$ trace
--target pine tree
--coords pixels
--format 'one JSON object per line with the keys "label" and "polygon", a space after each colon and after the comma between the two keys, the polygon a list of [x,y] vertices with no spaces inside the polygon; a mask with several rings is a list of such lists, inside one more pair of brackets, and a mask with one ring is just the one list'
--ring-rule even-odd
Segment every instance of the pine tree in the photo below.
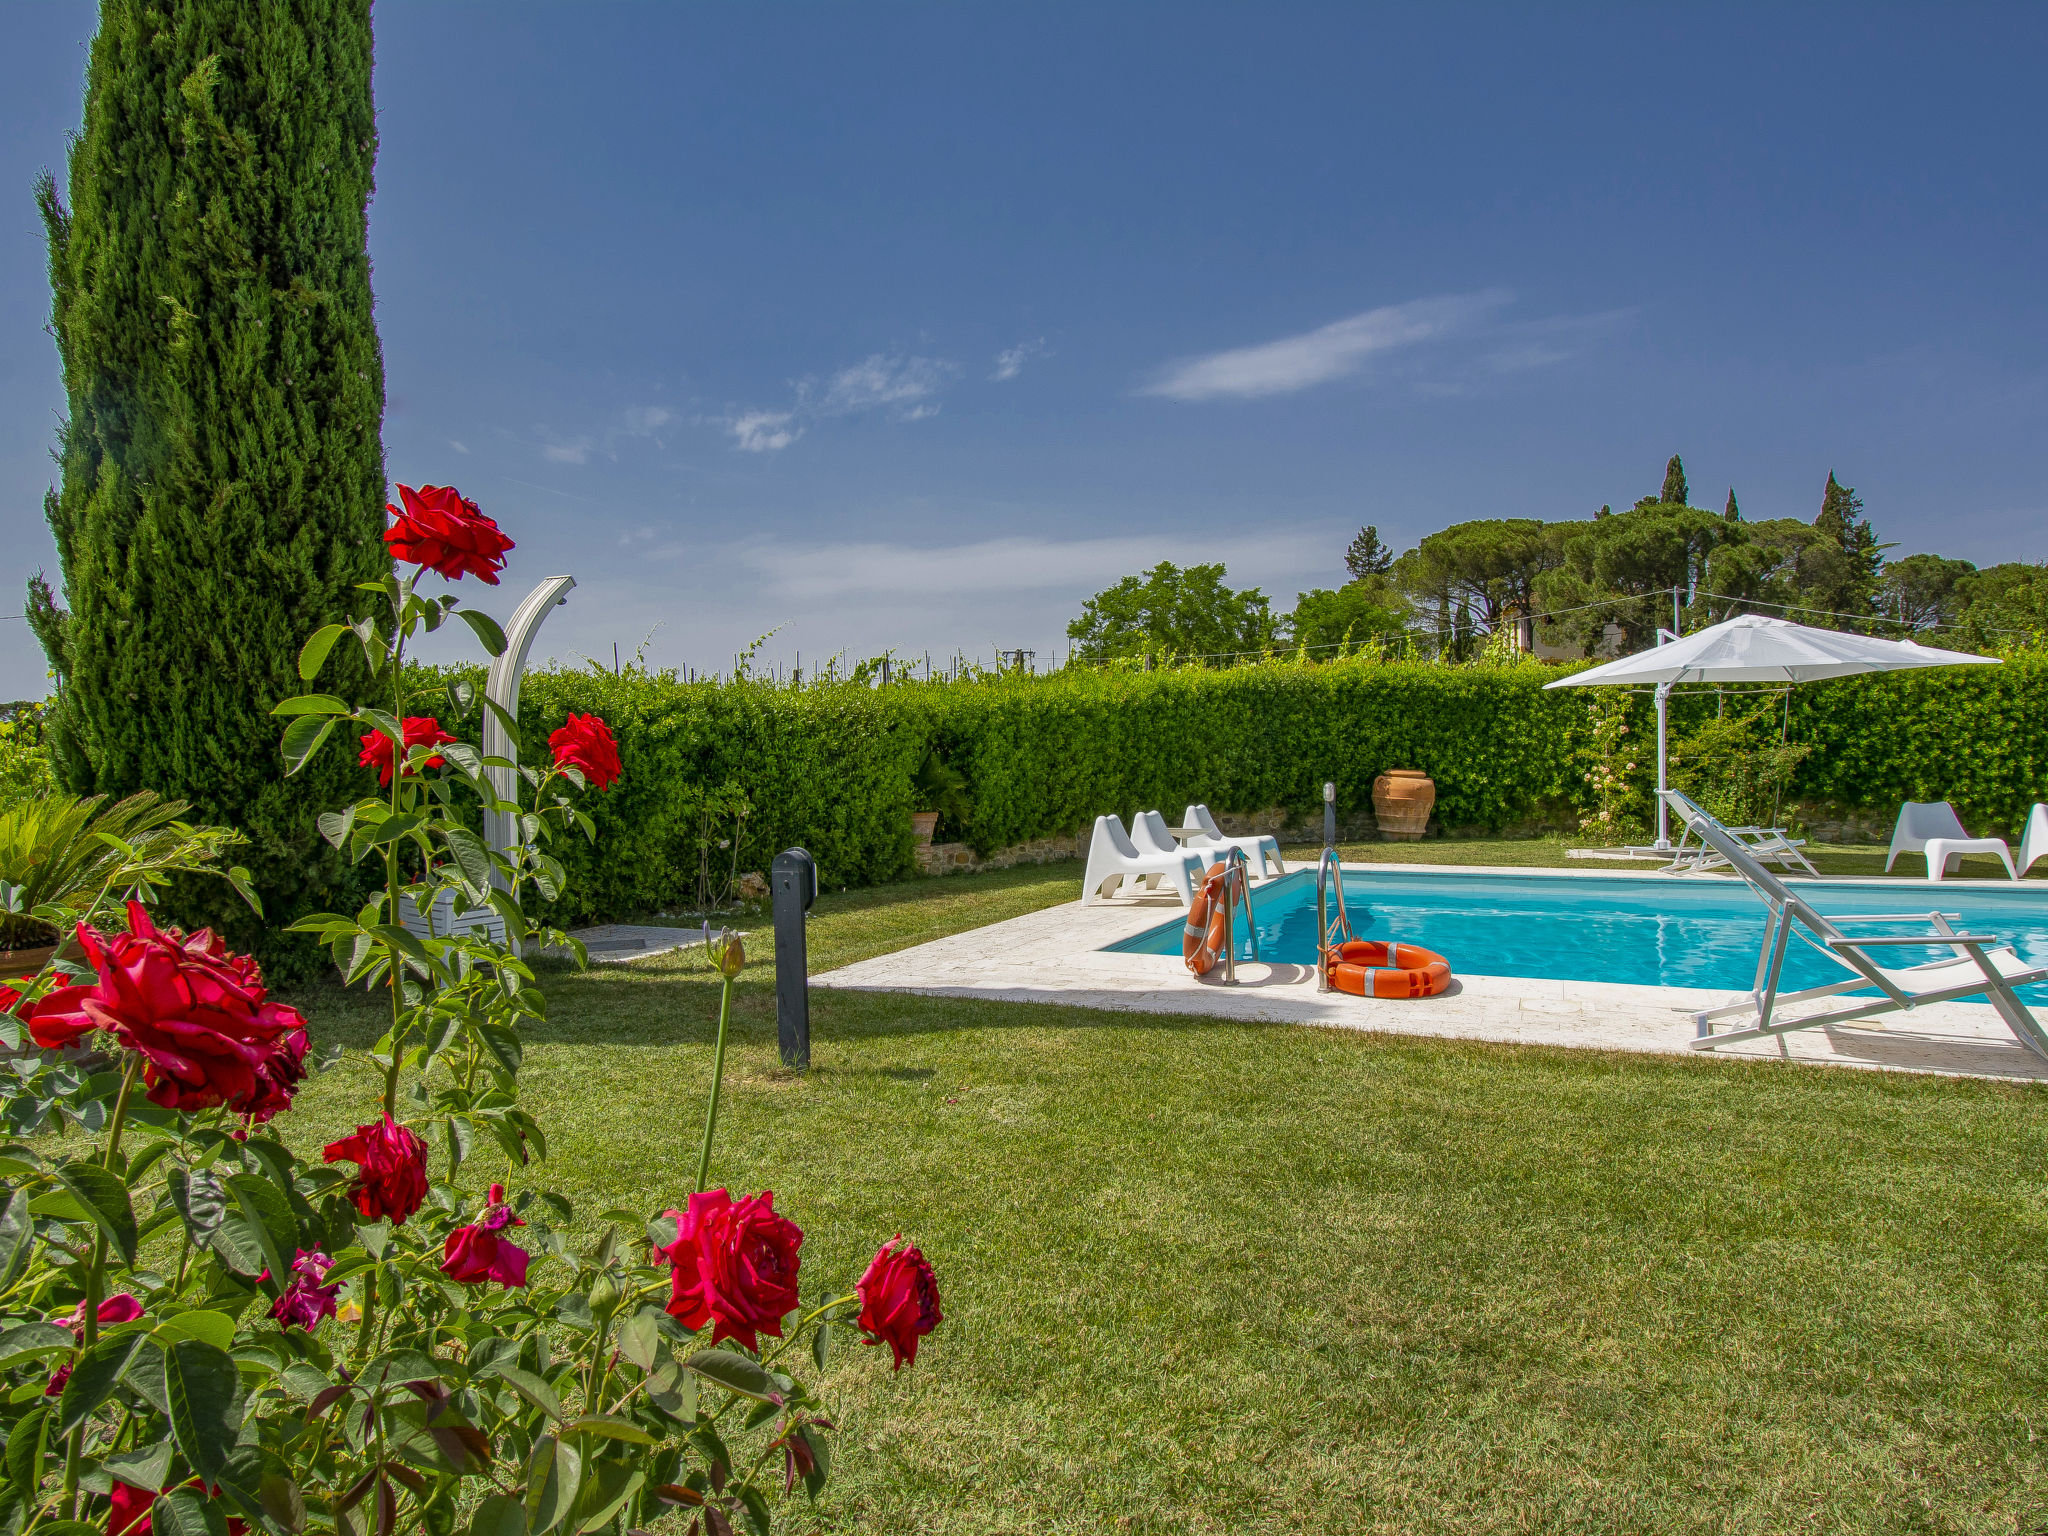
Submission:
{"label": "pine tree", "polygon": [[1736,495],[1731,485],[1728,494],[1727,501],[1723,516],[1727,522],[1739,522],[1741,517]]}
{"label": "pine tree", "polygon": [[1861,501],[1853,489],[1841,485],[1830,470],[1820,513],[1812,526],[1840,551],[1846,562],[1846,575],[1838,590],[1830,599],[1843,613],[1868,611],[1878,590],[1882,569],[1882,549],[1864,513]]}
{"label": "pine tree", "polygon": [[1354,580],[1385,573],[1393,563],[1392,553],[1380,541],[1375,525],[1366,525],[1349,545],[1345,557],[1346,567]]}
{"label": "pine tree", "polygon": [[1660,499],[1664,503],[1678,505],[1688,505],[1689,493],[1685,474],[1680,455],[1674,454],[1667,463]]}
{"label": "pine tree", "polygon": [[[271,704],[301,690],[293,664],[303,638],[361,603],[352,585],[390,569],[383,542],[382,363],[372,317],[365,221],[375,153],[370,0],[104,0],[88,66],[84,124],[68,159],[68,206],[48,173],[37,188],[49,242],[54,324],[69,412],[60,434],[61,487],[45,500],[62,570],[62,604],[40,576],[30,583],[29,614],[57,675],[60,772],[74,789],[120,794],[145,787],[192,802],[196,818],[240,827],[272,922],[315,899],[339,871],[313,827],[315,812],[342,801],[359,776],[337,752],[286,785]],[[211,886],[189,894],[205,917],[232,917]]]}

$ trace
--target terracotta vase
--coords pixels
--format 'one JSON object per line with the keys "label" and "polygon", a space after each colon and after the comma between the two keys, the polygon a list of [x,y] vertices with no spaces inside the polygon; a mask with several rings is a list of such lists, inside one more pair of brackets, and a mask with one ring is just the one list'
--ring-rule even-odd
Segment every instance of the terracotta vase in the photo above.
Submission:
{"label": "terracotta vase", "polygon": [[910,813],[914,837],[918,846],[930,846],[939,817],[939,813],[935,811],[917,811]]}
{"label": "terracotta vase", "polygon": [[1425,772],[1413,769],[1389,769],[1375,780],[1373,791],[1375,813],[1382,838],[1394,841],[1413,841],[1421,839],[1426,829],[1435,799],[1435,784]]}

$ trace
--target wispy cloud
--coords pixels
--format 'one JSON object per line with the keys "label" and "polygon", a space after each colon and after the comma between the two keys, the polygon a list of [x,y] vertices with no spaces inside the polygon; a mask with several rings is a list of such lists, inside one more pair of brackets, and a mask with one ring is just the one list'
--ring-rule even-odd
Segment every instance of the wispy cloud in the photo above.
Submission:
{"label": "wispy cloud", "polygon": [[[817,396],[815,409],[823,415],[842,415],[893,406],[910,408],[938,393],[953,374],[952,365],[940,360],[916,356],[890,357],[877,353],[834,374]],[[919,419],[915,414],[902,419]]]}
{"label": "wispy cloud", "polygon": [[1227,350],[1170,364],[1141,389],[1142,393],[1186,401],[1261,397],[1292,393],[1356,373],[1374,357],[1462,332],[1512,298],[1505,290],[1491,289],[1468,294],[1441,296],[1373,309],[1301,334],[1251,346]]}
{"label": "wispy cloud", "polygon": [[543,457],[550,462],[573,465],[581,465],[587,462],[594,443],[589,436],[579,436],[572,439],[544,444],[542,448]]}
{"label": "wispy cloud", "polygon": [[654,437],[670,426],[679,423],[682,418],[669,408],[660,406],[629,407],[621,416],[622,430],[626,435],[640,437]]}
{"label": "wispy cloud", "polygon": [[794,423],[794,412],[752,411],[728,418],[724,424],[737,449],[744,452],[765,453],[778,451],[795,442],[803,433],[803,427]]}
{"label": "wispy cloud", "polygon": [[458,440],[451,439],[448,446],[455,452],[466,455],[470,453],[470,449],[465,444]]}
{"label": "wispy cloud", "polygon": [[782,450],[802,437],[810,424],[823,419],[849,416],[880,410],[901,422],[913,422],[936,415],[941,408],[938,397],[959,371],[950,361],[920,356],[877,353],[821,379],[815,375],[795,382],[795,401],[788,410],[748,409],[716,418],[739,451],[765,453]]}
{"label": "wispy cloud", "polygon": [[1027,362],[1034,358],[1049,355],[1049,349],[1043,337],[1004,350],[995,355],[994,370],[989,376],[989,382],[1005,382],[1018,376]]}

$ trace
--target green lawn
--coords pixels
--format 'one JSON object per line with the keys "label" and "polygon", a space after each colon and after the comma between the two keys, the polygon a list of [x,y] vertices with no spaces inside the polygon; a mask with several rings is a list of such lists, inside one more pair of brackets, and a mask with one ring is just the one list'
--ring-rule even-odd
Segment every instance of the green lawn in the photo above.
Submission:
{"label": "green lawn", "polygon": [[[841,1405],[834,1489],[788,1530],[966,1532],[2038,1531],[2048,1519],[2047,1092],[2029,1087],[1773,1065],[1594,1054],[912,997],[814,993],[814,1068],[800,1079],[775,1064],[770,945],[760,933],[739,999],[716,1179],[772,1189],[805,1231],[806,1294],[851,1280],[875,1240],[903,1229],[938,1266],[948,1318],[913,1368],[893,1377],[873,1350],[844,1351],[820,1382]],[[552,1017],[529,1048],[528,1091],[556,1142],[544,1176],[585,1210],[676,1204],[692,1174],[718,994],[692,956],[545,979]],[[1078,867],[1068,864],[824,896],[810,930],[815,970],[1074,897]],[[280,1124],[305,1145],[326,1139],[370,1102],[371,1071],[352,1056]],[[325,1037],[364,1044],[376,1011],[329,990],[302,998]],[[1494,863],[1550,844],[1452,843],[1421,851]]]}

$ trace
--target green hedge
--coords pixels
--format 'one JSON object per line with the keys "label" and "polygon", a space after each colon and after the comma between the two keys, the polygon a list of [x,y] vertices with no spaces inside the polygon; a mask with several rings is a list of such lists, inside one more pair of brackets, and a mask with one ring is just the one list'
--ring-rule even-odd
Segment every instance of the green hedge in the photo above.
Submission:
{"label": "green hedge", "polygon": [[[1358,659],[1310,664],[1287,660],[1226,670],[1092,671],[889,685],[682,682],[660,675],[553,670],[528,674],[520,722],[530,758],[569,712],[600,714],[619,737],[625,777],[606,794],[592,796],[600,842],[569,849],[575,921],[599,920],[676,905],[691,888],[697,830],[693,796],[733,781],[753,799],[740,868],[762,870],[782,847],[808,847],[830,886],[877,883],[911,871],[910,779],[933,746],[964,774],[974,810],[968,838],[980,852],[1085,829],[1096,815],[1205,802],[1222,812],[1282,808],[1313,819],[1324,780],[1335,781],[1340,815],[1369,807],[1372,780],[1387,767],[1420,767],[1438,782],[1437,815],[1446,828],[1495,831],[1537,823],[1568,826],[1584,806],[1591,746],[1586,694],[1542,689],[1560,670],[1549,665],[1451,666]],[[1815,745],[1794,786],[1797,798],[1889,817],[1900,799],[1951,799],[1973,827],[2011,828],[2034,799],[2048,799],[2048,656],[2027,652],[2000,666],[1849,679],[1792,691],[1790,736]],[[1654,778],[1650,699],[1637,694],[1640,778]],[[1692,694],[1674,704],[1676,734],[1715,711],[1713,696]],[[1771,698],[1736,706],[1780,709]]]}

